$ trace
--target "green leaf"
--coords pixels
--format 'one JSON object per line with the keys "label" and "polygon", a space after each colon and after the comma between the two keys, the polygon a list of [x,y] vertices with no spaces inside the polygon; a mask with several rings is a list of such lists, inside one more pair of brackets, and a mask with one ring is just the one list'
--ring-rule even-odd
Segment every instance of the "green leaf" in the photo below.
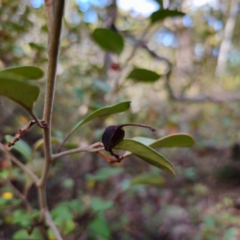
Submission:
{"label": "green leaf", "polygon": [[185,15],[186,14],[177,10],[163,9],[161,9],[157,11],[152,13],[150,17],[151,21],[151,24],[153,24],[157,22],[162,21],[166,18],[169,17],[180,17]]}
{"label": "green leaf", "polygon": [[0,73],[0,95],[2,95],[7,97],[21,105],[23,107],[31,113],[34,105],[39,95],[40,90],[38,86],[35,85],[28,81],[22,81],[20,76],[19,78],[18,75],[1,72]]}
{"label": "green leaf", "polygon": [[116,104],[112,105],[98,109],[95,111],[91,113],[83,119],[76,124],[70,133],[67,138],[68,138],[84,124],[91,120],[96,118],[116,113],[119,113],[128,110],[130,106],[131,101],[126,101]]}
{"label": "green leaf", "polygon": [[22,227],[30,227],[33,220],[39,217],[39,213],[36,209],[32,214],[27,213],[26,210],[20,209],[15,209],[12,213],[13,223]]}
{"label": "green leaf", "polygon": [[112,207],[113,203],[112,201],[107,201],[102,199],[98,197],[93,197],[91,200],[91,205],[93,210],[96,211],[104,211]]}
{"label": "green leaf", "polygon": [[30,236],[28,233],[28,230],[24,229],[19,230],[14,233],[12,237],[13,237],[13,240],[37,240],[35,239],[41,240],[43,239],[42,235],[39,230],[35,228]]}
{"label": "green leaf", "polygon": [[175,174],[174,168],[172,164],[163,156],[159,153],[150,147],[147,146],[141,143],[134,140],[128,139],[123,139],[119,144],[114,147],[116,149],[120,149],[128,151],[139,157],[150,164],[159,168],[167,171],[173,174]]}
{"label": "green leaf", "polygon": [[95,236],[94,237],[93,239],[98,239],[105,240],[109,239],[111,233],[110,231],[109,224],[106,220],[104,216],[101,214],[91,222],[88,227],[91,229],[91,234]]}
{"label": "green leaf", "polygon": [[[150,138],[142,137],[135,137],[131,139],[140,142],[145,145],[149,146],[153,148],[160,148],[165,147],[169,148],[176,147],[192,147],[194,144],[195,143],[193,138],[190,135],[186,134],[179,133],[177,134],[172,134],[159,139],[158,140]],[[131,154],[132,153],[128,152],[124,154],[125,157],[131,155]]]}
{"label": "green leaf", "polygon": [[119,54],[123,51],[124,45],[124,41],[122,37],[117,33],[105,28],[98,28],[96,29],[95,29],[92,35],[94,41],[104,50],[114,53]]}
{"label": "green leaf", "polygon": [[5,69],[1,71],[0,70],[0,75],[1,77],[1,73],[10,73],[15,74],[22,77],[23,78],[27,80],[36,80],[40,79],[44,76],[44,72],[40,68],[32,66],[21,66],[19,67],[14,67]]}
{"label": "green leaf", "polygon": [[133,178],[132,178],[131,182],[131,186],[140,185],[138,184],[151,185],[163,185],[165,183],[165,179],[161,176],[157,175],[159,174],[145,173],[147,174],[140,174],[136,176]]}
{"label": "green leaf", "polygon": [[157,81],[157,80],[162,76],[152,71],[146,69],[138,68],[134,68],[127,77],[129,79],[133,79],[134,81],[143,82],[149,82],[149,83]]}
{"label": "green leaf", "polygon": [[54,220],[55,221],[57,220],[58,223],[62,223],[70,219],[72,219],[73,215],[72,217],[72,213],[73,212],[69,211],[69,206],[67,205],[63,202],[61,203],[54,208],[51,212],[52,217]]}
{"label": "green leaf", "polygon": [[137,137],[131,138],[134,140],[140,142],[153,148],[161,148],[165,147],[169,148],[176,147],[192,147],[194,144],[194,140],[190,135],[186,134],[179,133],[177,134],[172,134],[164,137],[157,140],[149,138],[141,137]]}
{"label": "green leaf", "polygon": [[45,46],[44,44],[39,44],[32,42],[30,42],[29,45],[30,47],[37,50],[38,51],[44,51],[46,47]]}
{"label": "green leaf", "polygon": [[[20,140],[16,142],[14,146],[11,148],[17,151],[23,155],[26,160],[30,161],[31,159],[31,149],[29,145],[24,141],[21,138]],[[7,135],[3,138],[8,142],[10,142],[13,138],[12,136],[8,135]]]}

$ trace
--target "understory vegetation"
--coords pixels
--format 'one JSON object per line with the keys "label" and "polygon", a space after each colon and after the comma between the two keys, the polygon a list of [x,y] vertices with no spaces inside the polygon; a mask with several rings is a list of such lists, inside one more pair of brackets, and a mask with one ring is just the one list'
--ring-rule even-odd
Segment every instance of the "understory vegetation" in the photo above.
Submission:
{"label": "understory vegetation", "polygon": [[194,5],[193,1],[157,0],[147,1],[156,9],[151,12],[126,11],[121,8],[121,1],[112,0],[24,1],[13,1],[0,0],[0,203],[0,239],[60,239],[73,240],[77,239],[122,240],[140,239],[191,240],[236,240],[240,238],[240,198],[239,194],[240,178],[240,147],[239,120],[240,116],[239,33],[239,1],[210,1],[202,6]]}

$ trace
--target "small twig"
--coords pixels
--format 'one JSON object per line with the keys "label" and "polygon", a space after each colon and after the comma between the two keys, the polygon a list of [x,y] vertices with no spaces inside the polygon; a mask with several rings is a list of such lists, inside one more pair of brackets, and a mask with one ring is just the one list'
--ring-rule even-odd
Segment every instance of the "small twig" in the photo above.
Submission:
{"label": "small twig", "polygon": [[47,123],[43,120],[39,120],[35,114],[33,112],[29,111],[30,114],[36,122],[37,125],[42,128],[47,128]]}
{"label": "small twig", "polygon": [[101,151],[96,152],[103,157],[105,158],[108,163],[114,163],[121,162],[123,160],[124,156],[118,156],[118,158],[114,158],[108,155]]}
{"label": "small twig", "polygon": [[25,132],[26,133],[31,127],[32,126],[37,122],[35,120],[31,120],[28,124],[19,130],[18,131],[15,135],[15,137],[8,143],[8,147],[10,147],[14,145],[22,136]]}
{"label": "small twig", "polygon": [[63,240],[57,228],[52,219],[48,209],[44,209],[44,215],[47,223],[50,227],[53,232],[55,237],[56,237],[57,240]]}
{"label": "small twig", "polygon": [[0,148],[4,153],[9,155],[12,161],[13,162],[23,171],[31,178],[36,185],[38,184],[39,180],[39,178],[29,169],[22,163],[9,152],[3,145],[3,144],[0,143]]}
{"label": "small twig", "polygon": [[118,75],[115,81],[114,87],[112,92],[113,94],[117,92],[121,87],[120,81],[122,80],[123,75],[124,71],[128,66],[130,62],[134,56],[139,47],[143,44],[143,40],[149,31],[151,26],[152,25],[147,25],[147,26],[144,31],[140,39],[134,46],[129,56],[122,67],[122,70]]}
{"label": "small twig", "polygon": [[80,152],[96,152],[102,150],[104,150],[103,143],[99,142],[96,143],[89,146],[79,148],[66,151],[55,154],[53,154],[52,159],[52,160],[56,160],[55,159],[63,156],[72,154]]}
{"label": "small twig", "polygon": [[59,153],[64,145],[65,143],[69,138],[72,134],[73,133],[69,133],[64,139],[60,145],[59,146],[57,152]]}

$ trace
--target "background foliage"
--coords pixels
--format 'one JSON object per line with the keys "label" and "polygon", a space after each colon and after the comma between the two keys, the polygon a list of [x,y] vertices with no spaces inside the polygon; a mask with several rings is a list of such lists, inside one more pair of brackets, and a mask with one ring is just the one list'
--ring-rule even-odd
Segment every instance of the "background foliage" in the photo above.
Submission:
{"label": "background foliage", "polygon": [[[232,239],[239,239],[239,200],[238,191],[240,180],[239,151],[239,93],[240,89],[239,72],[239,14],[232,14],[233,6],[238,6],[238,1],[216,1],[215,5],[206,5],[197,8],[192,6],[190,1],[156,1],[160,6],[164,2],[164,7],[148,17],[133,12],[126,12],[117,7],[115,1],[78,1],[68,0],[65,13],[57,80],[56,103],[54,107],[53,126],[56,151],[59,143],[74,126],[89,113],[100,107],[127,100],[132,100],[130,111],[90,121],[68,140],[68,146],[82,146],[99,141],[106,126],[130,122],[145,123],[159,129],[153,138],[160,138],[166,135],[181,132],[190,133],[196,141],[194,149],[161,149],[162,153],[171,159],[176,169],[176,177],[171,176],[141,161],[135,157],[131,157],[118,164],[110,165],[95,154],[83,153],[64,157],[56,161],[51,172],[48,187],[48,197],[51,214],[65,239],[149,239]],[[47,29],[44,5],[37,6],[37,1],[8,1],[2,0],[0,10],[0,69],[22,65],[33,65],[46,70],[47,56]],[[36,209],[30,217],[26,211],[23,203],[1,178],[0,217],[0,238],[27,239],[41,239],[40,234],[36,229],[30,237],[26,230],[38,213]],[[29,114],[8,99],[1,97],[0,137],[3,142],[29,121]],[[37,174],[42,165],[43,151],[39,145],[40,129],[34,128],[24,135],[21,147],[11,151]],[[20,192],[24,193],[34,208],[38,208],[36,189],[26,177],[1,154],[0,159],[1,176],[8,179]],[[46,78],[36,82],[41,89],[39,100],[35,106],[36,115],[42,116],[44,86]],[[136,136],[153,137],[150,131],[138,128],[127,128],[126,137],[130,138]],[[225,57],[225,62],[218,71],[221,47],[226,39],[230,39],[230,47]],[[230,18],[234,18],[235,24],[232,32],[225,36],[227,25]],[[170,17],[162,19],[165,13]]]}

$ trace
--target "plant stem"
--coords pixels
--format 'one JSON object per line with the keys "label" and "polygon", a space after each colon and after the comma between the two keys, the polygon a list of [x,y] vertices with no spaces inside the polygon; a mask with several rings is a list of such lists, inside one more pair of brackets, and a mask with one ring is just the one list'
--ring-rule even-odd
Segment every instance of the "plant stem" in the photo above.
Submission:
{"label": "plant stem", "polygon": [[144,124],[132,123],[128,123],[126,124],[122,124],[117,127],[131,126],[137,126],[150,129],[150,130],[154,132],[155,130],[156,132],[156,129],[150,126]]}
{"label": "plant stem", "polygon": [[51,29],[51,24],[53,21],[53,9],[52,4],[53,6],[53,0],[44,0],[46,9],[47,16],[48,22],[48,28]]}
{"label": "plant stem", "polygon": [[37,118],[37,116],[31,111],[29,111],[30,114],[36,122],[38,126],[42,128],[46,127],[45,123]]}
{"label": "plant stem", "polygon": [[50,226],[57,240],[62,240],[62,238],[54,222],[53,221],[49,212],[48,209],[45,209],[44,214],[47,224]]}
{"label": "plant stem", "polygon": [[60,37],[61,31],[62,21],[64,6],[64,0],[59,0],[54,2],[56,6],[55,7],[54,16],[53,21],[51,25],[52,27],[50,30],[50,38],[48,50],[48,63],[47,76],[45,100],[44,110],[43,115],[43,119],[46,123],[48,127],[44,129],[45,152],[45,155],[48,160],[52,159],[51,158],[51,153],[52,149],[51,142],[51,128],[52,114],[54,99],[55,89],[56,73],[58,58],[59,49],[60,41]]}
{"label": "plant stem", "polygon": [[48,210],[47,202],[46,197],[46,184],[51,165],[52,159],[51,131],[51,124],[55,90],[56,74],[58,59],[60,40],[62,21],[64,10],[65,0],[56,0],[52,2],[52,4],[47,6],[48,13],[53,13],[53,19],[48,19],[49,23],[49,34],[48,57],[48,61],[47,78],[45,94],[45,102],[43,114],[43,119],[46,123],[47,127],[43,129],[44,142],[45,160],[45,164],[40,181],[38,185],[39,199],[40,208],[42,216],[42,220],[46,220],[49,225],[53,231],[55,236],[57,240],[62,239],[59,232],[51,218],[50,214]]}
{"label": "plant stem", "polygon": [[[104,150],[103,143],[99,142],[94,144],[93,144],[89,146],[84,147],[70,150],[62,152],[55,154],[52,156],[52,160],[56,160],[55,159],[63,156],[72,154],[82,152],[97,152],[101,150]],[[100,148],[95,148],[98,147]]]}

